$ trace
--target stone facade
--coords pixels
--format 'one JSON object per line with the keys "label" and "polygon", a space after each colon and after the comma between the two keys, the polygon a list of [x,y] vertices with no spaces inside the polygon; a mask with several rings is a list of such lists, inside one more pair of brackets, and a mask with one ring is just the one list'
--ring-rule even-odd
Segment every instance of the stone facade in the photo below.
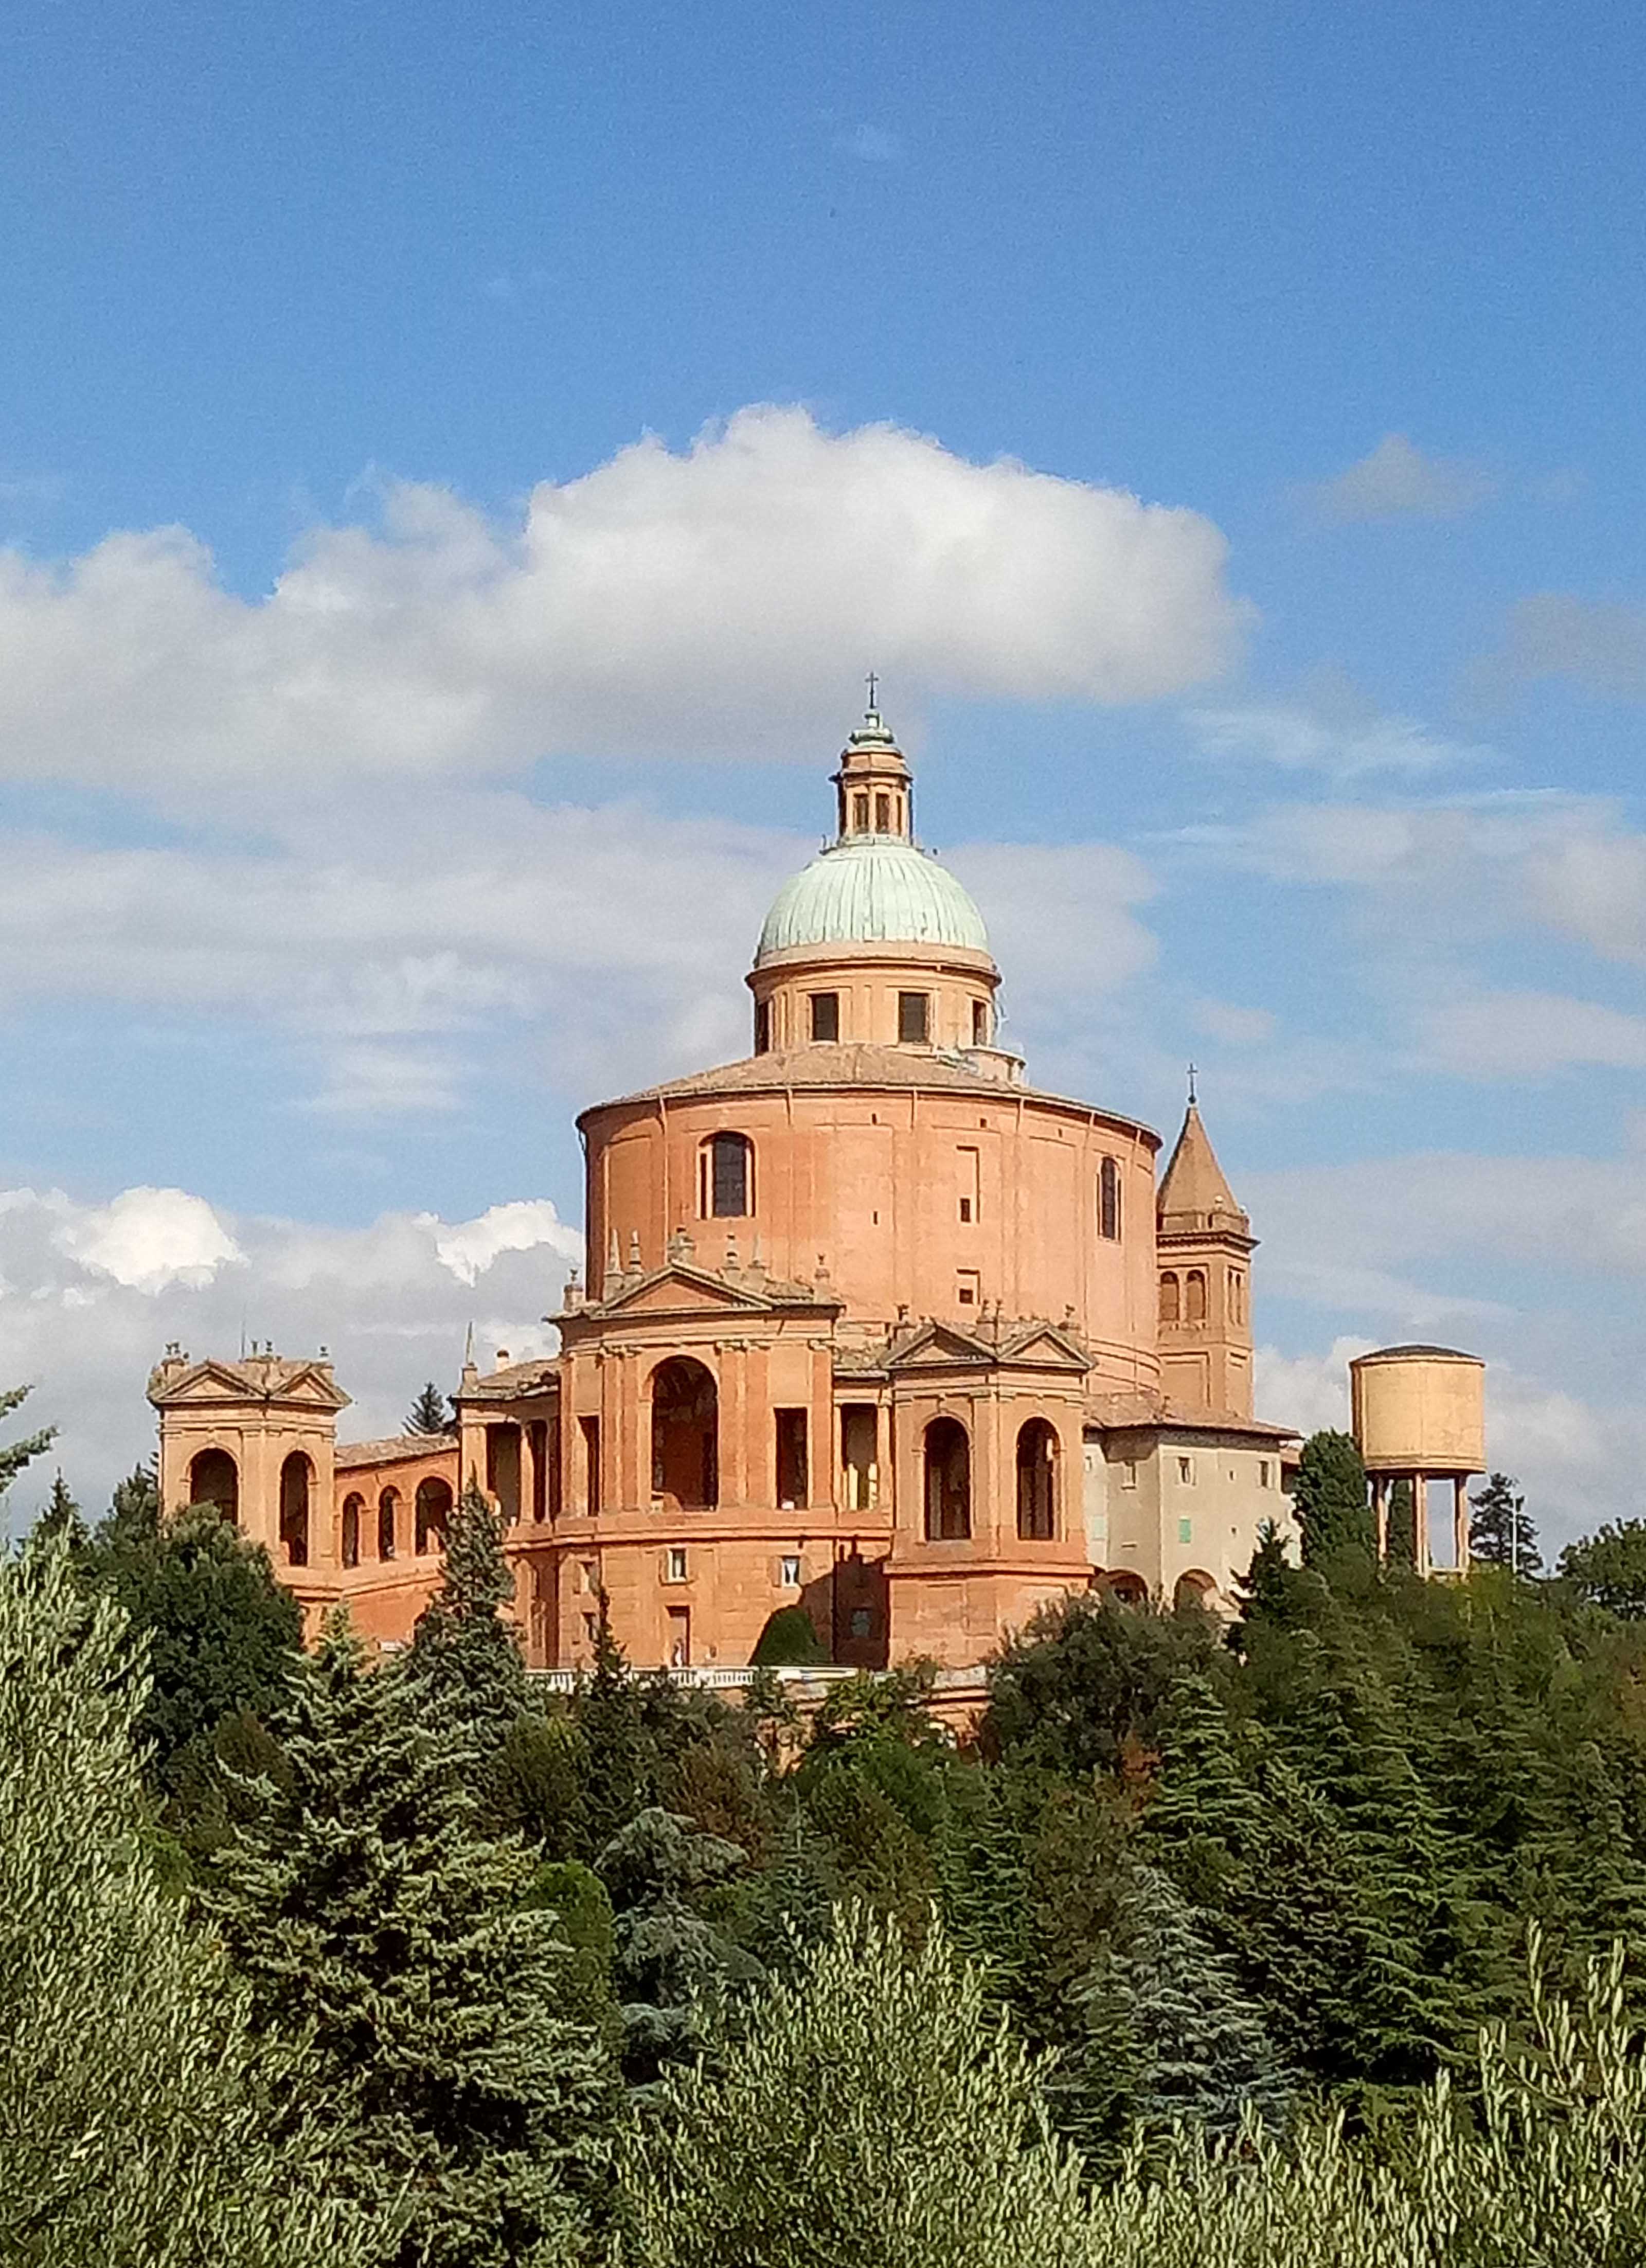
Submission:
{"label": "stone facade", "polygon": [[473,1480],[504,1513],[530,1659],[547,1668],[589,1660],[603,1596],[617,1638],[636,1664],[744,1666],[775,1609],[802,1604],[833,1660],[871,1668],[922,1655],[954,1669],[976,1665],[1043,1602],[1095,1584],[1225,1607],[1265,1518],[1288,1522],[1281,1475],[1297,1437],[1252,1415],[1251,1236],[1193,1103],[1157,1192],[1156,1132],[1119,1112],[1036,1090],[996,1034],[996,969],[980,915],[957,881],[914,844],[912,777],[889,732],[871,711],[836,771],[838,836],[774,904],[751,975],[753,1051],[745,1059],[584,1111],[589,1282],[568,1287],[553,1359],[462,1372],[452,1438],[332,1446],[342,1395],[324,1361],[192,1362],[173,1349],[152,1376],[167,1505],[209,1494],[259,1538],[311,1608],[346,1594],[375,1637],[402,1641],[437,1578],[440,1528],[455,1491]]}

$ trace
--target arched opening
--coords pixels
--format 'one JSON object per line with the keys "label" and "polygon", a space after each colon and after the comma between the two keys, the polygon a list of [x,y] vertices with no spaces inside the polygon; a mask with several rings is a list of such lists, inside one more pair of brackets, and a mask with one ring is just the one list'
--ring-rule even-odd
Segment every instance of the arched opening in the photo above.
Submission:
{"label": "arched opening", "polygon": [[309,1564],[311,1499],[312,1485],[312,1469],[307,1454],[297,1450],[286,1456],[281,1469],[279,1535],[287,1566],[305,1566]]}
{"label": "arched opening", "polygon": [[1204,1571],[1194,1570],[1187,1572],[1179,1578],[1174,1587],[1173,1599],[1174,1609],[1180,1612],[1192,1609],[1206,1612],[1212,1610],[1216,1587],[1215,1579]]}
{"label": "arched opening", "polygon": [[225,1450],[213,1447],[196,1454],[189,1467],[189,1503],[212,1506],[229,1524],[238,1524],[238,1471],[233,1457]]}
{"label": "arched opening", "polygon": [[969,1440],[965,1429],[957,1420],[947,1417],[935,1419],[926,1427],[924,1443],[926,1539],[930,1540],[964,1540],[971,1535]]}
{"label": "arched opening", "polygon": [[747,1138],[737,1133],[721,1132],[711,1137],[700,1152],[700,1213],[706,1218],[742,1218],[752,1212],[753,1145]]}
{"label": "arched opening", "polygon": [[1099,1201],[1100,1233],[1105,1240],[1118,1241],[1121,1233],[1121,1187],[1118,1160],[1106,1155],[1102,1160],[1099,1175]]}
{"label": "arched opening", "polygon": [[1050,1541],[1056,1534],[1056,1504],[1058,1466],[1058,1440],[1053,1425],[1040,1418],[1025,1422],[1018,1435],[1016,1466],[1018,1534],[1021,1539]]}
{"label": "arched opening", "polygon": [[341,1557],[343,1567],[353,1568],[359,1565],[361,1521],[364,1506],[364,1498],[357,1493],[351,1493],[344,1498],[342,1513]]}
{"label": "arched opening", "polygon": [[1177,1323],[1180,1316],[1180,1283],[1176,1272],[1168,1271],[1161,1275],[1159,1281],[1158,1319],[1163,1323]]}
{"label": "arched opening", "polygon": [[399,1500],[397,1490],[390,1487],[383,1490],[379,1496],[378,1512],[378,1557],[381,1562],[394,1559],[396,1548],[396,1523]]}
{"label": "arched opening", "polygon": [[707,1508],[718,1503],[718,1425],[717,1394],[714,1376],[702,1363],[687,1357],[674,1357],[658,1366],[651,1378],[651,1442],[652,1495],[678,1508]]}
{"label": "arched opening", "polygon": [[415,1500],[416,1554],[421,1557],[436,1549],[445,1550],[453,1494],[445,1480],[430,1476],[418,1484]]}
{"label": "arched opening", "polygon": [[1205,1322],[1207,1314],[1207,1279],[1204,1270],[1196,1269],[1187,1271],[1185,1287],[1185,1320],[1190,1323]]}
{"label": "arched opening", "polygon": [[1149,1597],[1148,1587],[1141,1576],[1130,1569],[1106,1572],[1100,1579],[1100,1587],[1118,1603],[1128,1606],[1141,1606],[1146,1604]]}

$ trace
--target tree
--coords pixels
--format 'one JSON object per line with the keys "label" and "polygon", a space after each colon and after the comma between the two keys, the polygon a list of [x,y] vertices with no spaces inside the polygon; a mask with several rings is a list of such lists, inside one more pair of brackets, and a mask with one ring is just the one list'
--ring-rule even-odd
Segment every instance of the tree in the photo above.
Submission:
{"label": "tree", "polygon": [[833,1939],[812,1948],[792,1981],[776,1983],[751,2009],[746,2035],[727,2050],[722,2066],[678,2074],[665,2086],[658,2116],[636,2129],[628,2148],[636,2268],[911,2268],[1071,2267],[1090,2261],[1077,2160],[1049,2134],[1034,2066],[1007,2029],[987,2012],[978,1977],[958,1962],[937,1927],[911,1959],[893,1925],[856,1909],[845,1914]]}
{"label": "tree", "polygon": [[1626,1620],[1646,1618],[1646,1521],[1631,1520],[1602,1525],[1594,1534],[1564,1548],[1558,1564],[1559,1576],[1578,1597]]}
{"label": "tree", "polygon": [[1506,1567],[1529,1578],[1539,1573],[1543,1566],[1534,1524],[1524,1511],[1524,1498],[1515,1492],[1515,1481],[1501,1472],[1493,1472],[1481,1491],[1472,1498],[1468,1550],[1473,1560]]}
{"label": "tree", "polygon": [[281,1701],[302,1641],[302,1610],[276,1580],[266,1552],[240,1535],[212,1506],[191,1509],[164,1523],[153,1518],[142,1491],[134,1488],[127,1502],[101,1522],[80,1559],[86,1582],[116,1600],[146,1654],[150,1683],[138,1727],[151,1775],[162,1788],[173,1791],[207,1753],[220,1724],[240,1711],[263,1717]]}
{"label": "tree", "polygon": [[89,1533],[78,1506],[69,1491],[60,1469],[54,1477],[52,1490],[35,1522],[34,1535],[41,1540],[60,1539],[72,1553],[85,1548]]}
{"label": "tree", "polygon": [[430,1380],[422,1388],[405,1420],[405,1432],[417,1436],[435,1436],[447,1434],[452,1428],[452,1414],[447,1397],[435,1382]]}
{"label": "tree", "polygon": [[515,1580],[503,1552],[502,1520],[479,1489],[470,1484],[454,1506],[445,1546],[440,1587],[417,1619],[405,1667],[412,1683],[428,1695],[446,1703],[468,1727],[485,1764],[489,1766],[526,1705],[526,1682],[517,1624],[504,1613],[515,1597]]}
{"label": "tree", "polygon": [[819,1638],[811,1616],[802,1605],[792,1603],[775,1609],[761,1630],[750,1659],[752,1667],[778,1666],[809,1667],[827,1663],[830,1653]]}
{"label": "tree", "polygon": [[328,1618],[318,1651],[298,1666],[277,1729],[290,1771],[288,1787],[262,1784],[252,1815],[214,1857],[202,1896],[251,1986],[256,2018],[270,2035],[312,2040],[313,2110],[350,2130],[343,2178],[368,2212],[409,2196],[410,2224],[388,2258],[406,2268],[516,2268],[570,2243],[584,2217],[579,2199],[599,2155],[608,2083],[592,2030],[563,2012],[567,1955],[549,1909],[527,1903],[534,1862],[519,1846],[490,1842],[477,1829],[472,1791],[477,1752],[464,1724],[393,1667],[364,1675],[364,1653],[342,1609]]}
{"label": "tree", "polygon": [[652,1806],[641,1812],[614,1836],[596,1859],[596,1870],[611,1900],[613,1917],[613,1983],[622,2012],[625,2078],[637,2099],[650,2099],[665,2068],[695,2060],[710,2043],[731,1987],[760,1982],[764,1971],[716,1926],[704,1910],[716,1890],[733,1881],[746,1870],[746,1857],[739,1846],[694,1830],[691,1822]]}
{"label": "tree", "polygon": [[[1283,2123],[1292,2094],[1259,2007],[1244,1993],[1231,1963],[1212,1950],[1194,1910],[1165,1874],[1149,1866],[1135,1866],[1121,1898],[1116,1940],[1087,1989],[1094,2019],[1094,2046],[1121,2066],[1130,2063],[1132,2114],[1147,2128],[1160,2133],[1182,2120],[1212,2136],[1230,2137],[1252,2116],[1275,2126]],[[1114,2057],[1115,2035],[1122,2036],[1130,2053]]]}
{"label": "tree", "polygon": [[1417,1534],[1415,1490],[1409,1478],[1396,1479],[1391,1489],[1386,1515],[1386,1559],[1390,1565],[1415,1567],[1417,1560]]}
{"label": "tree", "polygon": [[[31,1461],[45,1453],[55,1437],[55,1427],[48,1427],[9,1445],[0,1445],[0,1496],[4,1493],[17,1476]],[[11,1415],[20,1406],[33,1388],[28,1386],[0,1390],[0,1422]]]}
{"label": "tree", "polygon": [[1022,1636],[1010,1642],[989,1674],[990,1703],[982,1730],[987,1743],[1002,1754],[1036,1760],[1077,1775],[1117,1769],[1126,1754],[1152,1745],[1165,1706],[1180,1673],[1206,1668],[1219,1648],[1210,1617],[1164,1615],[1150,1607],[1128,1607],[1102,1594],[1070,1596],[1036,1612]]}
{"label": "tree", "polygon": [[1301,1533],[1304,1563],[1316,1566],[1347,1550],[1371,1555],[1375,1541],[1369,1507],[1365,1469],[1352,1436],[1328,1430],[1318,1432],[1306,1440],[1301,1454],[1293,1498]]}
{"label": "tree", "polygon": [[377,2254],[326,2191],[325,2153],[348,2149],[347,2133],[325,2137],[305,2106],[307,2073],[300,2057],[254,2037],[246,1999],[213,1939],[193,1926],[182,1902],[163,1886],[151,1853],[152,1830],[133,1742],[146,1693],[114,1601],[82,1594],[61,1541],[48,1540],[0,1565],[0,2257],[36,2268],[148,2268],[231,2261],[239,2268],[356,2268]]}

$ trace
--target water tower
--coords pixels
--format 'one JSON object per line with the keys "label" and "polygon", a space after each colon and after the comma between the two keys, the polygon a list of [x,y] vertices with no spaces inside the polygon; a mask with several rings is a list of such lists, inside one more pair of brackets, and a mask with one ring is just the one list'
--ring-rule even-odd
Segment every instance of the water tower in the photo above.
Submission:
{"label": "water tower", "polygon": [[1389,1496],[1393,1484],[1404,1479],[1412,1485],[1416,1569],[1425,1576],[1432,1570],[1426,1484],[1432,1478],[1453,1484],[1454,1563],[1460,1572],[1469,1565],[1468,1481],[1486,1469],[1483,1361],[1455,1349],[1413,1344],[1375,1351],[1353,1359],[1350,1366],[1354,1435],[1370,1480],[1379,1559],[1386,1556]]}

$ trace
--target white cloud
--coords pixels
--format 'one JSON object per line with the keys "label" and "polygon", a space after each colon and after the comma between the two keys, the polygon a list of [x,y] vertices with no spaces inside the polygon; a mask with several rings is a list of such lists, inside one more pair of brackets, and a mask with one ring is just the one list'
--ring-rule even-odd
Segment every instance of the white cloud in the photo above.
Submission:
{"label": "white cloud", "polygon": [[1402,433],[1387,433],[1367,455],[1333,477],[1306,488],[1304,493],[1323,518],[1343,524],[1400,518],[1449,519],[1464,515],[1488,501],[1496,493],[1497,482],[1485,468],[1471,462],[1426,453]]}
{"label": "white cloud", "polygon": [[224,590],[204,549],[183,529],[117,534],[62,567],[0,552],[0,776],[107,786],[187,811],[275,808],[348,784],[511,775],[554,751],[784,755],[837,730],[851,657],[872,657],[908,713],[928,692],[1103,703],[1148,700],[1216,675],[1237,654],[1250,613],[1225,588],[1225,539],[1202,515],[1000,461],[974,465],[917,434],[880,425],[832,435],[799,408],[745,409],[679,454],[648,437],[584,477],[534,490],[520,523],[496,526],[445,490],[396,483],[383,491],[379,524],[313,529],[268,598],[250,604]]}
{"label": "white cloud", "polygon": [[1503,990],[1476,992],[1468,997],[1420,1008],[1415,1020],[1419,1044],[1435,1066],[1475,1078],[1524,1079],[1588,1064],[1632,1069],[1646,1068],[1646,1017],[1628,1013],[1590,1000],[1548,993]]}
{"label": "white cloud", "polygon": [[1444,767],[1478,762],[1481,752],[1437,735],[1410,718],[1368,711],[1348,711],[1320,703],[1192,710],[1186,719],[1203,751],[1211,755],[1265,762],[1285,769],[1315,770],[1344,781],[1379,773],[1424,774]]}
{"label": "white cloud", "polygon": [[[354,1405],[340,1420],[341,1439],[393,1433],[424,1379],[454,1386],[471,1322],[483,1367],[503,1344],[517,1357],[550,1350],[554,1335],[540,1321],[555,1306],[582,1241],[543,1198],[498,1204],[474,1220],[447,1223],[430,1214],[390,1213],[358,1230],[227,1214],[183,1190],[127,1189],[101,1204],[84,1204],[62,1191],[0,1191],[0,1382],[37,1381],[26,1414],[32,1425],[56,1424],[62,1435],[52,1454],[85,1503],[99,1510],[114,1481],[151,1447],[153,1419],[143,1395],[148,1371],[167,1341],[178,1339],[196,1354],[235,1355],[246,1338],[270,1338],[290,1354],[328,1346]],[[50,1464],[25,1475],[6,1503],[16,1523],[31,1513],[48,1485]]]}
{"label": "white cloud", "polygon": [[1197,1027],[1224,1045],[1245,1048],[1264,1044],[1274,1037],[1277,1021],[1273,1012],[1266,1008],[1242,1006],[1210,998],[1202,998],[1194,1004],[1191,1012]]}
{"label": "white cloud", "polygon": [[1646,700],[1646,606],[1638,602],[1592,601],[1566,593],[1543,593],[1522,600],[1510,609],[1503,649],[1481,666],[1485,681],[1524,682],[1548,677],[1565,677],[1591,694],[1628,701]]}
{"label": "white cloud", "polygon": [[197,1288],[209,1283],[223,1265],[243,1263],[246,1257],[209,1204],[180,1189],[137,1187],[121,1192],[106,1206],[72,1215],[54,1233],[53,1244],[91,1271],[145,1293],[155,1293],[177,1282]]}
{"label": "white cloud", "polygon": [[1370,1350],[1376,1341],[1344,1336],[1334,1340],[1328,1353],[1287,1356],[1271,1345],[1260,1345],[1254,1350],[1254,1392],[1257,1410],[1269,1421],[1291,1426],[1304,1436],[1321,1430],[1345,1431],[1349,1425],[1348,1363],[1353,1357]]}

